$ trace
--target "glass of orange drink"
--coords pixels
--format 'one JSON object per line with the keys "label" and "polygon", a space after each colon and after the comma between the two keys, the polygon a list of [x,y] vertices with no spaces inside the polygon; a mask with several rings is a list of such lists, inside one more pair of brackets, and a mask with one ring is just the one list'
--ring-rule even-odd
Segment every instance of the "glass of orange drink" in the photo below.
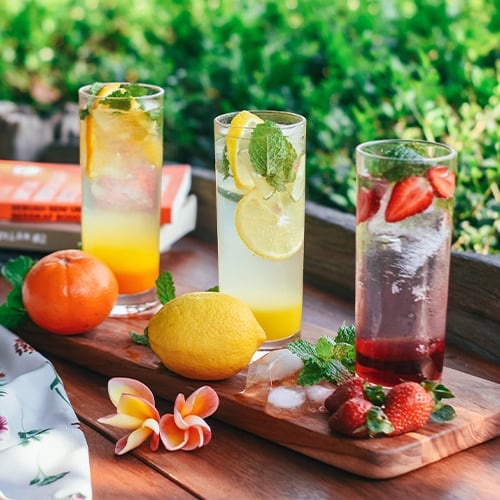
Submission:
{"label": "glass of orange drink", "polygon": [[161,171],[163,162],[163,89],[154,85],[116,82],[112,83],[97,83],[79,88],[80,136],[80,160],[82,172],[82,249],[95,256],[108,265],[116,277],[119,285],[119,298],[111,313],[114,317],[126,317],[155,311],[159,305],[155,287],[155,282],[159,274],[160,253],[159,247]]}
{"label": "glass of orange drink", "polygon": [[305,206],[305,152],[306,120],[302,115],[278,111],[244,111],[217,116],[214,125],[217,192],[218,266],[219,290],[240,299],[248,305],[268,336],[261,349],[268,350],[282,347],[300,334],[302,318],[303,292],[303,253]]}

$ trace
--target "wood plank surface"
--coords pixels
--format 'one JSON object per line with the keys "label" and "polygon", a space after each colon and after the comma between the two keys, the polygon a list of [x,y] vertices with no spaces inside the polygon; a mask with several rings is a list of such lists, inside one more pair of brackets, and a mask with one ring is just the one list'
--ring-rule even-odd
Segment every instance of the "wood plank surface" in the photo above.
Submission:
{"label": "wood plank surface", "polygon": [[[242,395],[246,379],[245,370],[230,379],[209,383],[218,392],[221,402],[215,418],[336,467],[370,478],[388,478],[400,475],[494,438],[500,435],[500,384],[447,368],[442,381],[456,394],[452,404],[457,411],[457,418],[446,424],[428,424],[418,431],[401,436],[390,438],[356,440],[340,436],[328,430],[326,414],[314,414],[296,418],[279,419],[267,414],[262,403]],[[110,319],[91,332],[80,336],[64,337],[47,334],[34,325],[28,324],[17,333],[34,347],[42,352],[57,356],[107,376],[127,376],[136,378],[147,384],[158,397],[173,401],[178,393],[188,394],[204,383],[178,376],[165,369],[159,360],[148,348],[133,343],[127,333],[131,330],[142,332],[147,320],[136,319]],[[306,323],[302,336],[311,340],[329,331]]]}
{"label": "wood plank surface", "polygon": [[[462,500],[489,500],[494,497],[498,487],[497,475],[500,465],[500,439],[493,440],[396,478],[383,480],[364,478],[325,464],[243,431],[210,417],[208,422],[214,432],[210,445],[194,452],[151,452],[146,444],[123,456],[116,456],[113,450],[115,441],[126,432],[97,423],[98,418],[113,410],[106,390],[107,378],[52,357],[55,367],[63,381],[70,400],[83,426],[89,445],[94,500],[106,500],[119,497],[114,492],[120,492],[119,498],[132,499],[185,498],[165,482],[169,480],[181,486],[197,498],[254,500],[255,498],[293,500],[308,499],[357,499],[376,498],[380,500],[400,498],[402,494],[411,499]],[[172,404],[157,398],[156,403],[161,413],[172,411]],[[157,493],[163,487],[164,494]]]}

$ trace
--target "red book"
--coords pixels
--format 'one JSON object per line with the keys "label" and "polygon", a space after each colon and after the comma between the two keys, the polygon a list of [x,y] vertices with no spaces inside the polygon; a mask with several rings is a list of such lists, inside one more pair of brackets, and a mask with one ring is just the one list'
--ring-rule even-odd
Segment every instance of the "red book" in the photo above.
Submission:
{"label": "red book", "polygon": [[[0,219],[15,221],[37,222],[79,222],[81,215],[81,171],[79,165],[0,160]],[[191,187],[191,167],[185,164],[165,165],[162,170],[161,224],[171,223],[176,213],[183,204]]]}

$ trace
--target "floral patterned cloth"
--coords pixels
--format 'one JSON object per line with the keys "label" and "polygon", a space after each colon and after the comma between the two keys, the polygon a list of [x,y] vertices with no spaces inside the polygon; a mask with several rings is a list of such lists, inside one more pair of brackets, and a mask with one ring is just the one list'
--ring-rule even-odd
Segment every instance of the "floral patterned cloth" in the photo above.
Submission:
{"label": "floral patterned cloth", "polygon": [[13,333],[0,326],[0,499],[18,500],[57,499],[77,500],[92,498],[88,449],[84,435],[66,394],[63,384],[50,362]]}

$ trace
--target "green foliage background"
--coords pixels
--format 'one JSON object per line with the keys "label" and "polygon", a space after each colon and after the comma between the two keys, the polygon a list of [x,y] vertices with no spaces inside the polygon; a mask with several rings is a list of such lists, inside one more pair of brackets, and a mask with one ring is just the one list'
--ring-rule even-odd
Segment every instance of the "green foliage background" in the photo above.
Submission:
{"label": "green foliage background", "polygon": [[231,0],[3,0],[0,4],[0,98],[33,104],[42,113],[51,113],[66,101],[75,101],[79,85],[95,81],[139,80],[164,86],[166,93],[165,158],[213,168],[213,119],[217,114],[238,109],[280,108],[304,114],[308,120],[308,162],[309,198],[348,212],[354,212],[355,193],[353,157],[356,144],[380,137],[422,138],[448,143],[459,151],[459,182],[456,198],[454,247],[484,253],[500,253],[500,164],[499,160],[500,74],[498,31],[493,27],[500,25],[499,0]]}

